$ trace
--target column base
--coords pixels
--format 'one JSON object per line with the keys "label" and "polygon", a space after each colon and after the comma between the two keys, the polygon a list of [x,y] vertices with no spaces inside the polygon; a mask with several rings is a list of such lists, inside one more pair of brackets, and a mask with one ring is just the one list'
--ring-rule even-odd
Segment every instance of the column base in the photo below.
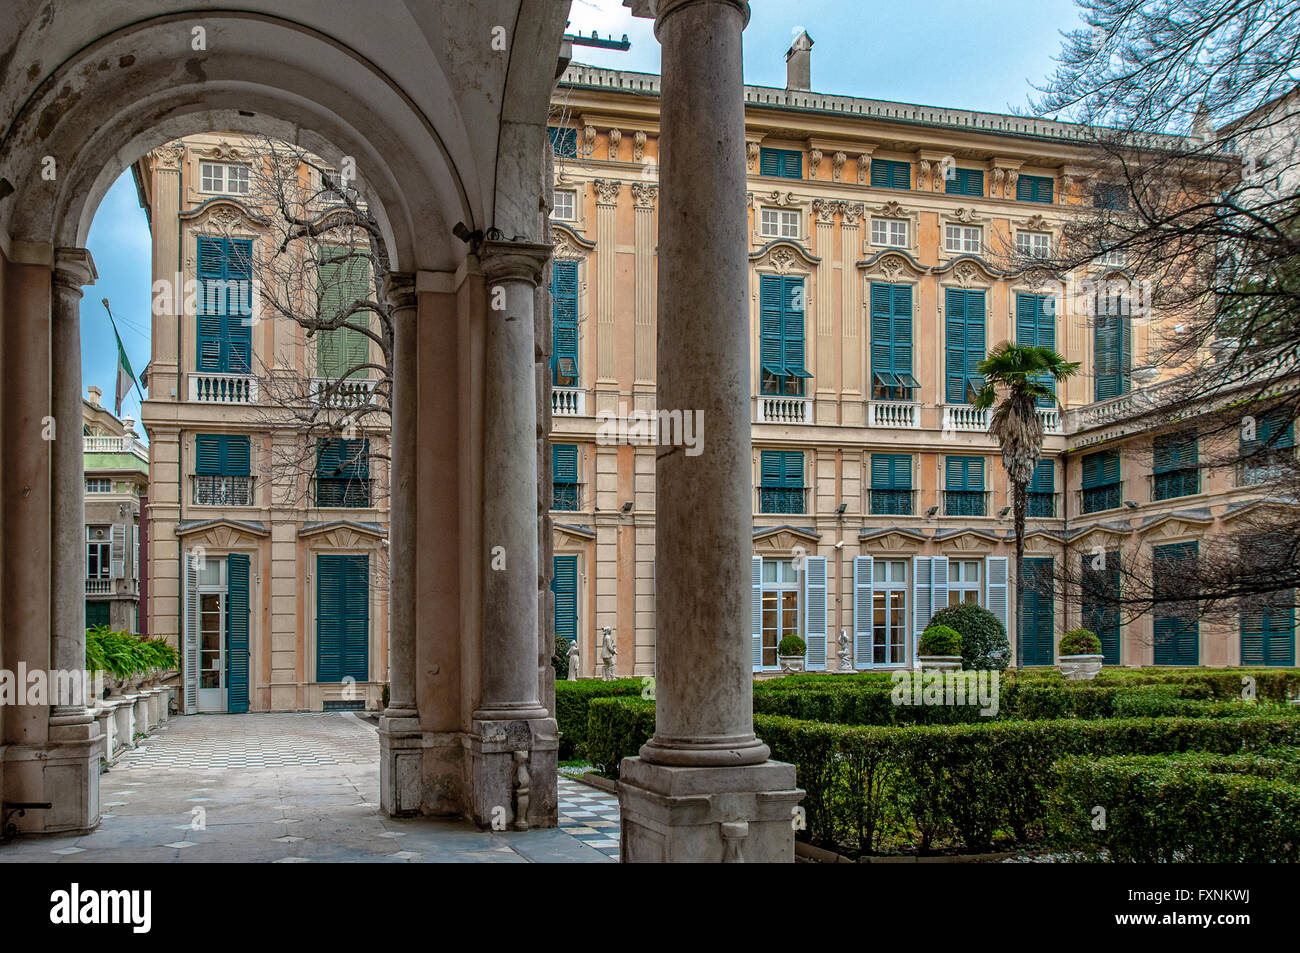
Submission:
{"label": "column base", "polygon": [[[557,784],[558,776],[558,732],[556,720],[545,713],[540,717],[491,720],[479,717],[482,713],[476,711],[468,741],[468,772],[470,783],[469,819],[482,828],[520,830],[557,827],[558,822]],[[519,769],[527,766],[526,789]]]}
{"label": "column base", "polygon": [[391,817],[412,815],[421,813],[423,805],[422,767],[424,754],[423,734],[416,717],[392,717],[386,713],[381,717],[378,732],[380,747],[380,805],[384,814]]}
{"label": "column base", "polygon": [[28,810],[22,818],[12,818],[19,831],[26,833],[53,833],[88,832],[98,825],[100,818],[100,762],[103,740],[94,721],[86,725],[50,727],[50,742],[38,745],[11,745],[5,748],[2,799],[6,801],[50,802],[49,810]]}
{"label": "column base", "polygon": [[619,789],[621,820],[620,861],[630,863],[726,862],[789,863],[794,861],[795,808],[805,793],[796,786],[795,766],[770,760],[756,765],[719,767],[690,767],[655,764],[633,756],[622,761]]}

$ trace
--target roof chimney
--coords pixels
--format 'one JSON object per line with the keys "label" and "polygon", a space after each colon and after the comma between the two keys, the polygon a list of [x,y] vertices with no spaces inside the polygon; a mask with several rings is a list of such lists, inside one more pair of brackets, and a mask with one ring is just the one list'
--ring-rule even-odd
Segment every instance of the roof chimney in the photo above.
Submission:
{"label": "roof chimney", "polygon": [[95,385],[90,385],[88,388],[89,402],[98,409],[101,405],[102,389]]}
{"label": "roof chimney", "polygon": [[803,28],[795,28],[799,31],[785,57],[787,65],[787,90],[811,91],[811,49],[814,41]]}

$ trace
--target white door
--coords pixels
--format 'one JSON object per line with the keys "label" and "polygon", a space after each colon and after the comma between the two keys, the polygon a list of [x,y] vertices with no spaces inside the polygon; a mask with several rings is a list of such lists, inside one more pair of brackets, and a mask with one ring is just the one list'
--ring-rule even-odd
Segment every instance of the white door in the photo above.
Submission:
{"label": "white door", "polygon": [[199,675],[198,708],[200,712],[223,713],[228,710],[226,675],[226,599],[225,560],[208,557],[199,573],[198,613],[199,633]]}

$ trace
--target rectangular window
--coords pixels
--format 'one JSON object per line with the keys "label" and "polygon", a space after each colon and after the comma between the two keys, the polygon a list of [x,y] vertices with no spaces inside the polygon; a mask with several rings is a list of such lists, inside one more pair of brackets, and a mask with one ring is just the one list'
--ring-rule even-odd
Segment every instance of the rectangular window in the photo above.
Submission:
{"label": "rectangular window", "polygon": [[1154,635],[1154,665],[1194,666],[1199,664],[1199,621],[1196,609],[1196,597],[1199,591],[1197,579],[1197,543],[1193,541],[1153,547]]}
{"label": "rectangular window", "polygon": [[978,365],[985,357],[985,291],[948,288],[945,292],[945,310],[946,326],[945,351],[946,401],[953,404],[969,403],[984,384],[984,379],[978,372]]}
{"label": "rectangular window", "polygon": [[875,559],[872,564],[872,665],[901,665],[907,663],[907,562],[903,560]]}
{"label": "rectangular window", "polygon": [[252,240],[200,236],[197,241],[197,275],[200,294],[197,319],[197,370],[201,372],[241,374],[251,374],[252,281],[251,276]]}
{"label": "rectangular window", "polygon": [[799,396],[804,393],[805,380],[812,376],[805,370],[804,323],[804,279],[800,277],[760,275],[760,387],[763,394]]}
{"label": "rectangular window", "polygon": [[339,246],[323,246],[318,249],[316,268],[317,286],[317,315],[321,321],[345,320],[346,326],[318,331],[316,335],[316,370],[319,377],[331,380],[366,378],[369,374],[370,339],[362,328],[368,327],[371,312],[362,306],[373,297],[369,250]]}
{"label": "rectangular window", "polygon": [[229,435],[197,434],[195,438],[195,467],[193,503],[200,505],[219,505],[242,506],[253,505],[252,493],[254,478],[251,474],[250,438],[243,435]]}
{"label": "rectangular window", "polygon": [[953,606],[966,602],[978,605],[983,605],[982,560],[962,560],[952,559],[949,563],[948,594],[948,605]]}
{"label": "rectangular window", "polygon": [[1131,329],[1130,302],[1128,296],[1103,290],[1096,295],[1094,310],[1094,399],[1100,401],[1117,397],[1129,391],[1131,382]]}
{"label": "rectangular window", "polygon": [[958,225],[945,225],[945,251],[964,254],[979,254],[982,247],[982,228]]}
{"label": "rectangular window", "polygon": [[554,189],[553,194],[553,205],[552,218],[561,221],[576,221],[577,217],[576,204],[576,192],[565,189]]}
{"label": "rectangular window", "polygon": [[575,511],[580,508],[580,496],[578,480],[578,446],[569,444],[553,444],[552,449],[552,483],[553,487],[552,510]]}
{"label": "rectangular window", "polygon": [[[1016,294],[1016,344],[1024,346],[1034,346],[1055,351],[1055,296],[1049,295]],[[1055,393],[1055,380],[1050,374],[1034,375],[1034,380],[1053,394]],[[1039,406],[1054,407],[1054,397],[1041,397],[1038,402]]]}
{"label": "rectangular window", "polygon": [[871,186],[905,190],[911,188],[910,167],[909,162],[880,159],[872,159],[871,164]]}
{"label": "rectangular window", "polygon": [[573,129],[553,127],[548,127],[548,131],[554,156],[564,158],[577,158],[577,130]]}
{"label": "rectangular window", "polygon": [[790,150],[764,148],[760,149],[760,175],[797,179],[802,179],[802,152],[795,150]]}
{"label": "rectangular window", "polygon": [[984,489],[984,461],[983,457],[961,456],[948,456],[945,460],[944,514],[950,516],[986,516],[986,495]]}
{"label": "rectangular window", "polygon": [[577,555],[555,555],[553,559],[554,570],[552,588],[555,595],[555,636],[571,643],[576,640],[578,632],[577,571]]}
{"label": "rectangular window", "polygon": [[912,457],[906,454],[871,454],[871,479],[870,512],[874,515],[911,515],[913,511],[912,484]]}
{"label": "rectangular window", "polygon": [[909,401],[919,384],[912,373],[913,350],[912,331],[913,325],[912,302],[912,289],[910,285],[894,285],[873,282],[870,286],[872,395],[879,399]]}
{"label": "rectangular window", "polygon": [[1126,264],[1126,254],[1124,250],[1120,249],[1111,249],[1102,251],[1098,259],[1099,264],[1110,267],[1124,267]]}
{"label": "rectangular window", "polygon": [[1044,259],[1050,257],[1051,251],[1051,233],[1016,231],[1017,254],[1024,257]]}
{"label": "rectangular window", "polygon": [[1017,178],[1016,196],[1019,201],[1046,203],[1053,203],[1054,179],[1050,177],[1031,176],[1022,174]]}
{"label": "rectangular window", "polygon": [[1082,626],[1097,635],[1101,642],[1104,665],[1121,665],[1120,612],[1120,555],[1117,551],[1081,555]]}
{"label": "rectangular window", "polygon": [[778,651],[781,639],[787,635],[794,634],[799,635],[799,595],[798,574],[790,560],[763,559],[761,578],[761,668],[778,668]]}
{"label": "rectangular window", "polygon": [[1156,436],[1153,442],[1153,500],[1163,500],[1196,494],[1199,490],[1198,447],[1196,430],[1187,430],[1177,433]]}
{"label": "rectangular window", "polygon": [[315,504],[320,507],[369,507],[371,503],[371,481],[369,473],[369,439],[320,438],[317,442],[316,493]]}
{"label": "rectangular window", "polygon": [[1121,463],[1119,453],[1114,451],[1105,451],[1086,455],[1082,459],[1082,489],[1083,513],[1089,513],[1118,508],[1121,504]]}
{"label": "rectangular window", "polygon": [[[1239,615],[1241,647],[1241,665],[1293,666],[1295,662],[1295,589],[1286,589],[1275,592],[1244,596],[1240,600]],[[1285,565],[1289,563],[1291,543],[1286,533],[1266,533],[1245,536],[1239,542],[1241,562],[1246,565]]]}
{"label": "rectangular window", "polygon": [[86,575],[88,580],[106,580],[111,578],[111,529],[106,526],[87,527],[87,564]]}
{"label": "rectangular window", "polygon": [[87,478],[85,482],[85,493],[109,493],[113,492],[113,481],[109,478]]}
{"label": "rectangular window", "polygon": [[1055,518],[1055,494],[1054,485],[1055,463],[1049,459],[1040,459],[1037,463],[1029,486],[1027,516],[1034,518]]}
{"label": "rectangular window", "polygon": [[979,170],[956,168],[951,168],[945,179],[945,190],[947,194],[953,194],[982,197],[984,193],[983,184],[983,172]]}
{"label": "rectangular window", "polygon": [[1294,464],[1294,421],[1289,420],[1285,408],[1275,408],[1265,412],[1247,416],[1242,423],[1239,438],[1239,454],[1241,459],[1238,476],[1238,485],[1258,485],[1278,481],[1289,473]]}
{"label": "rectangular window", "polygon": [[765,451],[761,453],[760,513],[801,514],[805,512],[804,501],[804,461],[802,451]]}
{"label": "rectangular window", "polygon": [[796,239],[800,237],[800,213],[796,210],[764,208],[760,212],[760,233],[761,237],[778,238],[791,238]]}
{"label": "rectangular window", "polygon": [[555,261],[552,265],[551,291],[553,306],[553,345],[551,363],[553,386],[578,386],[578,334],[577,330],[578,308],[578,263],[574,261]]}
{"label": "rectangular window", "polygon": [[200,167],[201,191],[209,193],[248,195],[250,190],[250,168],[246,165],[236,164],[201,162]]}
{"label": "rectangular window", "polygon": [[320,682],[340,682],[348,678],[365,682],[369,676],[369,594],[368,555],[317,554],[317,619],[316,680]]}
{"label": "rectangular window", "polygon": [[909,234],[910,221],[903,219],[895,219],[873,218],[871,222],[871,243],[875,246],[905,248],[910,247]]}

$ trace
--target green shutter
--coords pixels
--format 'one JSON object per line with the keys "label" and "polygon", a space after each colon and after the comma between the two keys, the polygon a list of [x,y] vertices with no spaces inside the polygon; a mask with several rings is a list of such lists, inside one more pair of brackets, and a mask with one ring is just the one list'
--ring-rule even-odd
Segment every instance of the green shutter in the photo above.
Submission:
{"label": "green shutter", "polygon": [[553,154],[558,157],[565,158],[577,158],[577,130],[573,129],[554,127],[548,127],[548,133],[551,143]]}
{"label": "green shutter", "polygon": [[247,435],[223,435],[197,434],[195,438],[195,473],[202,475],[251,476],[251,462],[250,439]]}
{"label": "green shutter", "polygon": [[553,312],[553,341],[551,365],[553,383],[558,383],[560,377],[576,378],[578,374],[578,282],[577,261],[552,262],[552,275],[551,288]]}
{"label": "green shutter", "polygon": [[552,460],[553,482],[558,483],[577,483],[577,445],[557,444],[552,446]]}
{"label": "green shutter", "polygon": [[[1199,664],[1199,623],[1194,602],[1178,603],[1157,601],[1154,611],[1154,664],[1159,665],[1192,666]],[[1197,542],[1188,542],[1153,547],[1153,584],[1157,600],[1177,592],[1196,571]]]}
{"label": "green shutter", "polygon": [[[361,250],[353,250],[340,246],[325,246],[320,249],[317,270],[318,316],[320,320],[332,320],[371,297],[369,265]],[[369,325],[369,310],[350,315],[348,326],[317,332],[317,375],[323,378],[337,379],[346,376],[357,378],[369,376],[367,371],[359,367],[369,362],[369,339],[359,328]]]}
{"label": "green shutter", "polygon": [[1017,200],[1042,203],[1053,203],[1054,178],[1046,177],[1020,175],[1017,180]]}
{"label": "green shutter", "polygon": [[1054,476],[1055,470],[1054,461],[1050,459],[1040,459],[1036,464],[1029,488],[1031,493],[1054,493]]}
{"label": "green shutter", "polygon": [[910,375],[912,371],[912,288],[908,285],[895,285],[872,283],[870,291],[871,325],[871,369],[874,383],[888,388],[891,396],[901,387],[896,375]]}
{"label": "green shutter", "polygon": [[782,357],[782,345],[784,329],[783,316],[783,280],[781,276],[771,275],[760,275],[760,362],[763,370],[779,378],[786,374]]}
{"label": "green shutter", "polygon": [[197,367],[199,371],[222,373],[251,373],[251,271],[252,251],[251,240],[202,237],[198,237],[198,269],[199,295],[196,336],[197,346]]}
{"label": "green shutter", "polygon": [[1082,626],[1097,635],[1101,642],[1104,665],[1121,665],[1120,610],[1120,556],[1118,552],[1106,552],[1098,555],[1086,554],[1081,556],[1082,598],[1081,602]]}
{"label": "green shutter", "polygon": [[802,378],[810,376],[805,368],[805,353],[804,332],[805,324],[804,301],[804,279],[800,277],[784,277],[783,282],[782,297],[783,305],[783,330],[782,353],[786,374]]}
{"label": "green shutter", "polygon": [[909,162],[879,159],[872,159],[871,164],[871,186],[898,189],[911,189],[910,172],[910,166]]}
{"label": "green shutter", "polygon": [[571,643],[577,638],[577,556],[554,556],[554,571],[552,587],[555,595],[555,636]]}
{"label": "green shutter", "polygon": [[945,488],[950,491],[982,492],[984,488],[984,462],[983,457],[947,456],[945,467]]}
{"label": "green shutter", "polygon": [[[1033,346],[1055,350],[1055,328],[1054,324],[1055,298],[1049,295],[1016,294],[1016,344],[1023,346]],[[1056,380],[1049,374],[1035,375],[1033,379],[1054,393]],[[1040,398],[1039,405],[1051,406],[1053,402],[1050,398]]]}
{"label": "green shutter", "polygon": [[1267,604],[1243,607],[1240,612],[1241,634],[1241,664],[1246,665],[1275,666],[1293,666],[1295,662],[1295,628],[1294,589],[1271,594]]}
{"label": "green shutter", "polygon": [[1020,656],[1022,665],[1050,665],[1054,663],[1054,560],[1050,558],[1025,558],[1023,565],[1025,586],[1021,602],[1021,620],[1023,629],[1020,640]]}
{"label": "green shutter", "polygon": [[802,152],[794,150],[789,150],[762,148],[760,152],[759,170],[761,175],[798,179],[802,178]]}
{"label": "green shutter", "polygon": [[223,437],[219,435],[212,435],[200,434],[195,436],[195,473],[202,475],[218,475],[222,473],[221,463],[223,442]]}
{"label": "green shutter", "polygon": [[955,168],[952,176],[945,179],[945,193],[982,197],[984,193],[983,186],[983,172],[978,170]]}
{"label": "green shutter", "polygon": [[978,365],[985,357],[985,292],[948,288],[945,293],[945,322],[946,399],[950,403],[968,403],[970,385],[978,386],[981,380],[978,373]]}
{"label": "green shutter", "polygon": [[228,568],[227,583],[227,653],[226,658],[227,710],[231,713],[243,713],[249,710],[249,673],[250,639],[249,622],[250,611],[249,590],[249,557],[245,554],[230,554],[227,558]]}
{"label": "green shutter", "polygon": [[106,601],[85,601],[85,618],[87,629],[98,625],[110,625],[110,603]]}
{"label": "green shutter", "polygon": [[317,554],[317,626],[316,681],[321,682],[339,682],[349,676],[359,682],[368,680],[369,624],[369,597],[368,556],[360,555]]}

